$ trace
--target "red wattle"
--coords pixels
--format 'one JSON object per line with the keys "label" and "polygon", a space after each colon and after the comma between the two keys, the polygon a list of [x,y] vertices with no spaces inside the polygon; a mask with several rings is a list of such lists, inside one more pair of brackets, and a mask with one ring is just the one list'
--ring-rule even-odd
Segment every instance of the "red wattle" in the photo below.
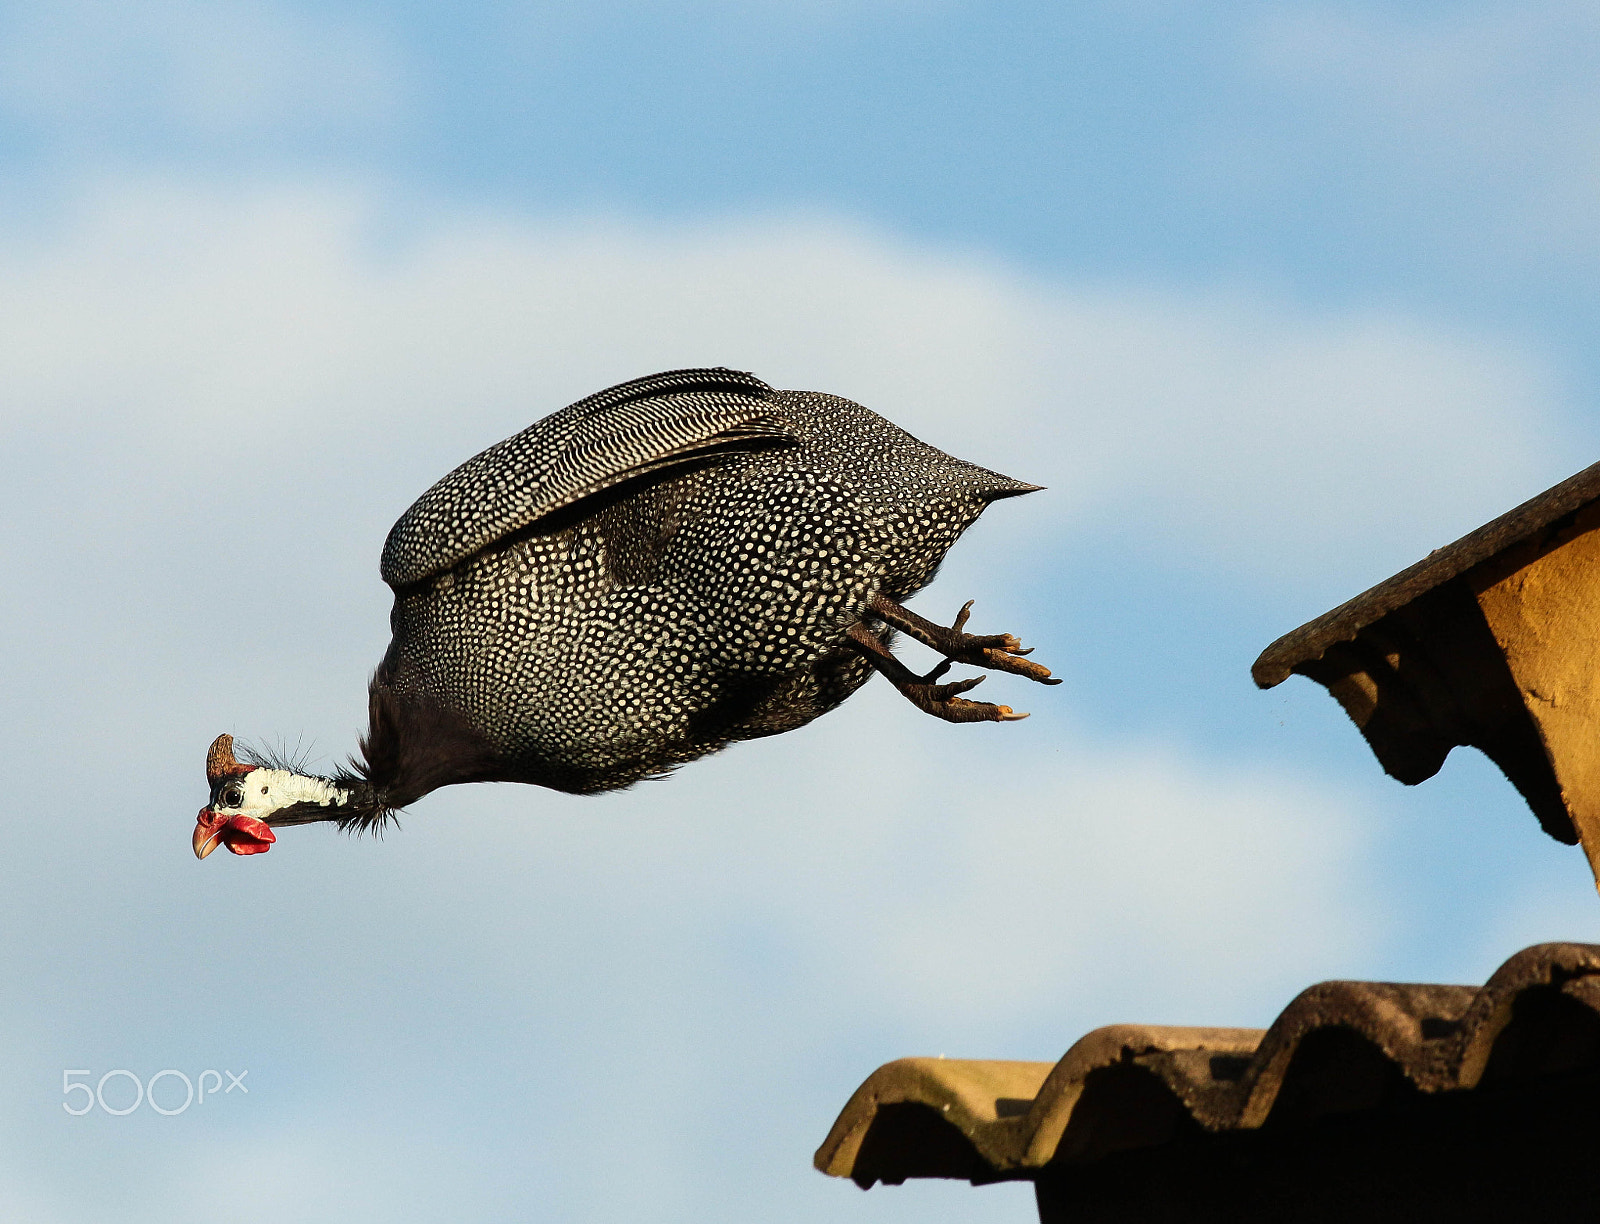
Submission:
{"label": "red wattle", "polygon": [[221,839],[228,850],[235,854],[247,855],[267,852],[276,839],[272,829],[259,819],[243,815],[229,817],[223,824]]}

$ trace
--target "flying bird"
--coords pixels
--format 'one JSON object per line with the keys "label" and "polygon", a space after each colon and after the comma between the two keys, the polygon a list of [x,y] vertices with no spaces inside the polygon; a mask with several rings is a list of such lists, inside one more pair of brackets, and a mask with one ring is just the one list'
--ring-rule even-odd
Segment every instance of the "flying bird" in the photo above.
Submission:
{"label": "flying bird", "polygon": [[[1010,634],[965,633],[971,602],[945,627],[902,606],[930,581],[948,549],[990,502],[1039,488],[945,455],[853,401],[827,394],[776,390],[750,374],[718,368],[671,371],[625,383],[572,404],[467,461],[424,493],[395,524],[382,551],[381,576],[393,590],[392,641],[369,684],[369,727],[346,769],[321,778],[259,753],[236,757],[231,736],[219,736],[206,755],[210,802],[200,811],[192,846],[202,859],[220,844],[239,855],[265,852],[277,827],[327,821],[357,831],[381,826],[391,814],[442,786],[471,782],[525,782],[574,793],[597,793],[656,776],[728,744],[796,729],[834,708],[878,672],[924,712],[952,722],[1010,721],[1027,715],[961,696],[984,678],[938,683],[954,661],[1058,684]],[[933,648],[944,660],[924,676],[913,673],[889,649],[896,630]]]}

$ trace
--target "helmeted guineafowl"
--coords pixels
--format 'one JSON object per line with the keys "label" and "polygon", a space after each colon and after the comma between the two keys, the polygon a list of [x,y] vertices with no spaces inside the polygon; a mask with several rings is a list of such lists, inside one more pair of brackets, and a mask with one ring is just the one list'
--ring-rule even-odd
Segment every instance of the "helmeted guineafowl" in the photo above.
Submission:
{"label": "helmeted guineafowl", "polygon": [[[261,756],[236,759],[229,736],[218,737],[206,759],[211,800],[200,814],[193,845],[202,858],[220,843],[237,853],[261,853],[275,840],[270,827],[324,821],[362,830],[442,785],[515,780],[583,794],[622,787],[739,741],[795,729],[837,706],[877,670],[923,710],[952,722],[1003,721],[1026,716],[959,696],[983,678],[936,684],[953,660],[1057,684],[1010,636],[963,633],[966,607],[947,629],[900,606],[930,580],[946,551],[990,502],[1037,489],[930,448],[859,404],[827,394],[775,390],[752,375],[725,369],[689,369],[640,378],[581,400],[469,460],[429,489],[395,524],[383,549],[381,573],[395,593],[392,642],[370,683],[368,731],[347,773],[312,777]],[[946,656],[928,676],[913,675],[888,649],[897,629]]]}

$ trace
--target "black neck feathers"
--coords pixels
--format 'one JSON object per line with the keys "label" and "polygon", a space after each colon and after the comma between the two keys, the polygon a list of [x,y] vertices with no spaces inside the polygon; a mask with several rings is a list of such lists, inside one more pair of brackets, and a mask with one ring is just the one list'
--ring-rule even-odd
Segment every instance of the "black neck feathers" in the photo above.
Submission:
{"label": "black neck feathers", "polygon": [[500,754],[464,716],[442,705],[417,688],[399,689],[388,658],[373,677],[369,687],[369,730],[360,740],[360,759],[351,762],[361,784],[381,810],[360,827],[366,828],[440,787],[461,783],[507,780],[508,776]]}

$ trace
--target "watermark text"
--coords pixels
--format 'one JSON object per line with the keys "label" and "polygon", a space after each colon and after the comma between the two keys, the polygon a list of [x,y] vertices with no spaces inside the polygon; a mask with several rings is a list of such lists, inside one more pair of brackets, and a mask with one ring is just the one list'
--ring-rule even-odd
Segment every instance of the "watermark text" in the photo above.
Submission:
{"label": "watermark text", "polygon": [[244,1081],[249,1071],[205,1069],[193,1080],[183,1071],[169,1068],[158,1071],[144,1081],[129,1069],[108,1070],[95,1081],[94,1072],[88,1069],[64,1069],[62,1075],[63,1110],[69,1115],[82,1116],[97,1108],[112,1116],[127,1116],[145,1105],[160,1115],[173,1116],[184,1113],[192,1105],[203,1105],[207,1098],[239,1092],[248,1095],[249,1089]]}

